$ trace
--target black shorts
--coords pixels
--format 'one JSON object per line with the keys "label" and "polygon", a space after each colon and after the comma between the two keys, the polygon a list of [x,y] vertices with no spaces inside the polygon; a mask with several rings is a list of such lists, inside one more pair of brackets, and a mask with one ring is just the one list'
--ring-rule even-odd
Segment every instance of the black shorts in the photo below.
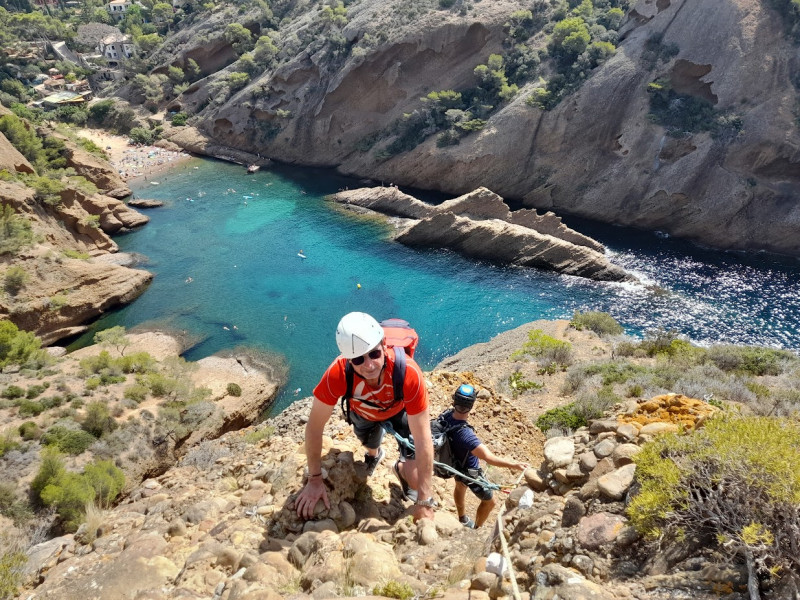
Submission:
{"label": "black shorts", "polygon": [[[456,475],[455,479],[459,482],[468,487],[472,493],[482,501],[487,501],[492,499],[493,495],[493,490],[489,489],[478,483],[472,482]],[[483,471],[480,469],[468,469],[466,473],[470,478],[477,479],[483,476]]]}
{"label": "black shorts", "polygon": [[[369,421],[354,411],[350,411],[350,417],[356,436],[365,447],[369,449],[376,449],[381,446],[385,431],[381,423],[389,423],[396,433],[408,440],[413,444],[413,438],[411,435],[406,411],[404,409],[395,415],[384,421]],[[402,459],[413,459],[415,454],[397,439],[400,455]]]}

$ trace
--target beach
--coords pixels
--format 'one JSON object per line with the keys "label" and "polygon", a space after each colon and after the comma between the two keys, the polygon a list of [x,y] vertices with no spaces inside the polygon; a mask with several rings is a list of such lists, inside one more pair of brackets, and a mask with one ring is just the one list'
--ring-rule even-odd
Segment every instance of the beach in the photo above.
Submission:
{"label": "beach", "polygon": [[161,176],[178,165],[192,158],[191,154],[181,151],[173,151],[151,145],[130,145],[127,137],[113,134],[97,129],[81,128],[77,134],[92,141],[103,149],[109,157],[109,161],[124,181],[132,181],[142,178],[146,181],[156,176]]}

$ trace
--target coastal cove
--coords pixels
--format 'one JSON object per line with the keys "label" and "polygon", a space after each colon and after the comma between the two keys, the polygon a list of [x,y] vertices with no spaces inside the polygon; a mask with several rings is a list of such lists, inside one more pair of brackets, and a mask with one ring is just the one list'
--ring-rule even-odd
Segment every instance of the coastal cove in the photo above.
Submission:
{"label": "coastal cove", "polygon": [[192,361],[239,345],[284,356],[290,377],[276,405],[279,409],[309,394],[336,351],[332,333],[341,314],[360,309],[381,318],[397,316],[410,320],[422,337],[417,356],[425,369],[465,347],[532,320],[569,318],[575,310],[607,310],[634,335],[656,327],[676,330],[700,343],[721,342],[760,344],[800,350],[800,262],[770,255],[715,252],[651,233],[567,219],[567,224],[607,245],[613,261],[637,275],[645,285],[602,283],[528,269],[502,267],[463,258],[451,252],[414,250],[389,241],[387,227],[373,219],[354,216],[323,200],[324,195],[359,184],[328,171],[274,166],[248,176],[242,166],[196,158],[156,177],[130,182],[136,196],[164,201],[164,207],[148,211],[149,225],[115,239],[121,250],[146,256],[141,266],[156,275],[148,290],[132,304],[99,320],[72,347],[88,344],[95,331],[118,325],[179,331],[199,340],[185,355]]}

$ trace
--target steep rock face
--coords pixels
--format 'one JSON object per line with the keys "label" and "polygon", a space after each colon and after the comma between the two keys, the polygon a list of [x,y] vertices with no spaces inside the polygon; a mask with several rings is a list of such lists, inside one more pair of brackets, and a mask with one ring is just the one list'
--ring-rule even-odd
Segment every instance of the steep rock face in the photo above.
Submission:
{"label": "steep rock face", "polygon": [[65,140],[67,151],[67,166],[74,168],[77,173],[90,181],[108,196],[120,199],[131,195],[131,191],[125,182],[107,161],[99,159],[90,153],[84,150],[69,140]]}
{"label": "steep rock face", "polygon": [[[0,181],[0,198],[31,223],[34,234],[43,243],[0,257],[0,266],[4,270],[11,266],[19,267],[25,272],[25,280],[20,290],[13,294],[6,294],[0,302],[0,318],[8,318],[20,328],[37,333],[46,345],[83,331],[87,321],[94,319],[113,307],[130,302],[142,293],[152,279],[152,274],[142,270],[127,268],[102,259],[118,250],[117,244],[109,237],[109,233],[144,224],[148,219],[117,200],[100,194],[89,195],[69,187],[61,195],[61,203],[55,207],[37,201],[32,190],[17,183]],[[82,253],[94,257],[86,260],[64,257],[63,251]],[[92,221],[92,216],[99,217],[97,225]]]}
{"label": "steep rock face", "polygon": [[30,163],[7,139],[1,132],[0,135],[0,170],[7,170],[12,173],[34,173],[34,168]]}
{"label": "steep rock face", "polygon": [[[553,213],[541,216],[527,209],[518,216],[511,212],[501,197],[486,188],[482,188],[436,206],[427,204],[391,186],[342,191],[331,196],[332,200],[347,205],[354,205],[385,214],[412,219],[396,236],[397,241],[411,246],[426,247],[447,247],[468,256],[499,263],[538,268],[605,281],[636,280],[618,266],[611,264],[603,254],[603,245],[564,226]],[[541,223],[544,232],[536,228]]]}
{"label": "steep rock face", "polygon": [[[459,145],[439,149],[431,138],[414,149],[386,159],[375,152],[358,150],[359,143],[389,129],[393,121],[421,106],[419,98],[432,90],[469,88],[474,83],[471,69],[501,47],[503,21],[520,6],[511,2],[494,2],[491,11],[480,3],[469,17],[435,14],[420,20],[414,30],[401,29],[365,55],[350,58],[337,70],[328,70],[318,55],[307,53],[253,83],[261,90],[250,104],[251,88],[242,91],[220,107],[206,111],[202,130],[218,142],[289,162],[336,166],[344,173],[459,194],[483,185],[532,207],[579,215],[607,222],[656,229],[721,248],[758,249],[800,255],[800,212],[797,189],[800,178],[800,135],[793,119],[798,95],[790,80],[797,67],[797,51],[785,37],[781,17],[766,4],[753,0],[673,0],[655,3],[644,0],[635,5],[621,31],[622,42],[615,56],[596,70],[580,89],[547,113],[526,105],[527,89],[491,117],[484,129],[463,139]],[[712,137],[707,131],[670,138],[662,127],[649,120],[648,83],[666,77],[676,91],[708,100],[716,109],[740,115],[743,126],[740,134]],[[647,42],[656,35],[679,49],[677,56],[652,66],[645,56]],[[364,8],[345,29],[348,36],[354,36]],[[277,109],[288,111],[292,118],[277,118]]]}
{"label": "steep rock face", "polygon": [[15,258],[14,265],[22,267],[28,277],[28,283],[15,295],[8,295],[0,301],[0,318],[8,318],[20,328],[37,333],[46,345],[59,339],[78,333],[86,328],[83,323],[96,318],[112,307],[130,302],[138,296],[152,279],[152,274],[145,271],[89,260],[72,259],[55,256],[45,247],[39,247]]}

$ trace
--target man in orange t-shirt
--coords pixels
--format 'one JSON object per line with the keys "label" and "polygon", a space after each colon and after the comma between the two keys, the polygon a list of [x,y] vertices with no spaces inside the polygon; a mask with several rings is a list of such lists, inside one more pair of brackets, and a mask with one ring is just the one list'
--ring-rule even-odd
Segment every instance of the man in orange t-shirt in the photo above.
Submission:
{"label": "man in orange t-shirt", "polygon": [[422,371],[413,359],[407,357],[402,402],[395,402],[392,378],[396,351],[386,346],[383,330],[374,318],[364,313],[354,312],[344,316],[337,327],[336,338],[341,353],[328,368],[314,391],[314,399],[306,428],[305,440],[308,465],[308,480],[295,501],[298,516],[308,519],[313,516],[316,504],[320,500],[330,509],[329,501],[321,467],[322,436],[324,428],[339,400],[347,392],[346,371],[348,362],[353,370],[352,397],[350,401],[350,418],[357,436],[366,449],[365,459],[368,475],[372,473],[384,455],[381,444],[384,434],[382,423],[388,422],[397,433],[406,438],[413,437],[416,454],[398,442],[401,458],[392,467],[400,482],[404,496],[414,502],[414,519],[433,518],[432,477],[433,453],[426,387]]}

